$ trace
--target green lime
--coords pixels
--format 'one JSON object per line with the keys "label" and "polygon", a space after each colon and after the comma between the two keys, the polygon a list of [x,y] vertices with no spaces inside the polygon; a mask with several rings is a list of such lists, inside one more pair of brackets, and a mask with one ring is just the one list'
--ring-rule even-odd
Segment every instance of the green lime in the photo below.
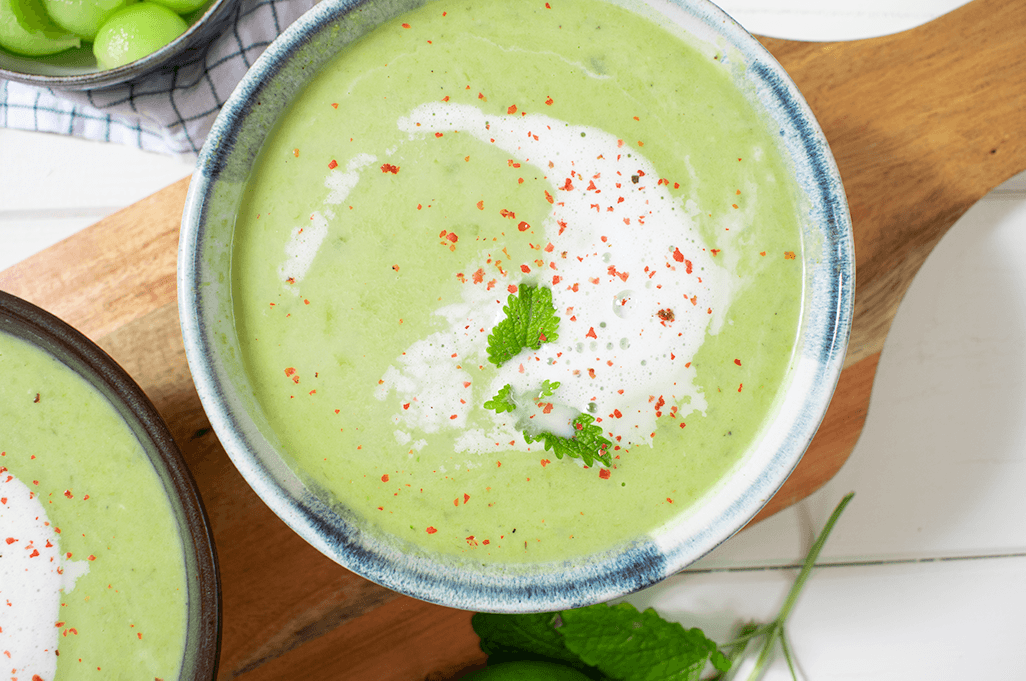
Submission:
{"label": "green lime", "polygon": [[80,45],[80,39],[57,26],[48,15],[40,0],[0,0],[0,46],[13,53],[28,56],[40,56],[54,54]]}
{"label": "green lime", "polygon": [[48,14],[58,26],[86,40],[93,41],[101,25],[115,13],[130,2],[130,0],[42,0]]}
{"label": "green lime", "polygon": [[171,42],[187,30],[187,25],[183,19],[166,7],[146,1],[131,4],[116,12],[99,30],[93,45],[93,52],[101,68],[109,69],[130,63],[148,55]]}
{"label": "green lime", "polygon": [[588,677],[575,669],[561,664],[538,661],[518,661],[502,663],[472,672],[463,677],[464,681],[590,681]]}

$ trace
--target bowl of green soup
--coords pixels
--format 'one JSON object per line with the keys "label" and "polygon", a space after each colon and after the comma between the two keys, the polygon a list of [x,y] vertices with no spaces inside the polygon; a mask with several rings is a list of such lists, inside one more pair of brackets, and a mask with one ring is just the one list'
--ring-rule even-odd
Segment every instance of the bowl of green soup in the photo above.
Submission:
{"label": "bowl of green soup", "polygon": [[79,678],[214,679],[219,646],[220,599],[216,558],[210,531],[195,484],[164,422],[138,385],[101,349],[62,321],[19,298],[0,292],[0,456],[0,598],[6,605],[1,615],[5,668],[11,677],[30,679]]}
{"label": "bowl of green soup", "polygon": [[305,540],[342,565],[396,591],[457,608],[492,611],[548,611],[602,601],[651,585],[701,557],[746,524],[776,491],[800,459],[823,417],[842,366],[853,309],[854,263],[851,228],[843,189],[826,141],[802,97],[777,63],[748,33],[707,1],[633,3],[596,0],[324,1],[273,43],[240,84],[213,127],[190,187],[179,246],[179,302],[188,359],[204,408],[233,462],[264,501]]}

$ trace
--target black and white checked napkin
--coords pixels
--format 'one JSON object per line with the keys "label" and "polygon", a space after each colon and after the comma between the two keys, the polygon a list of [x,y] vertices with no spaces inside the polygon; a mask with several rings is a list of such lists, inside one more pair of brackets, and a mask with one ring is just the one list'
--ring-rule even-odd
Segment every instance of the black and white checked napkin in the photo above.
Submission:
{"label": "black and white checked napkin", "polygon": [[317,0],[241,0],[220,36],[214,39],[205,53],[193,61],[155,72],[140,81],[96,91],[67,92],[27,85],[0,79],[0,127],[65,134],[95,140],[121,143],[149,151],[178,155],[195,155],[199,150],[219,110],[248,69],[271,41],[301,15],[316,4]]}

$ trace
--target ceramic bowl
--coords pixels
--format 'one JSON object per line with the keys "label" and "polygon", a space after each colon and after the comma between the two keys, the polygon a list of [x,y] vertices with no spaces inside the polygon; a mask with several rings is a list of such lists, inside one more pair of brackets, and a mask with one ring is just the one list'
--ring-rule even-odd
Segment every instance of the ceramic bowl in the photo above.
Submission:
{"label": "ceramic bowl", "polygon": [[142,390],[112,358],[78,331],[49,313],[19,298],[0,290],[0,331],[25,341],[44,351],[80,375],[111,403],[137,437],[166,491],[183,543],[187,580],[188,616],[181,679],[200,680],[215,678],[219,656],[221,606],[218,568],[211,530],[196,485],[167,426]]}
{"label": "ceramic bowl", "polygon": [[800,336],[784,393],[760,440],[727,478],[669,528],[599,555],[584,556],[567,563],[484,566],[478,563],[404,551],[359,520],[348,519],[291,470],[259,425],[262,420],[238,350],[228,273],[234,220],[250,169],[275,121],[312,76],[346,44],[419,2],[325,0],[278,38],[259,59],[222,110],[203,149],[189,191],[181,233],[178,278],[179,304],[187,355],[201,401],[220,440],[242,475],[269,507],[307,541],[334,560],[373,581],[418,598],[458,608],[501,612],[554,610],[608,600],[653,584],[700,558],[745,525],[774,494],[799,461],[819,426],[840,373],[850,328],[854,291],[853,239],[844,191],[828,145],[808,106],[783,69],[755,39],[715,6],[703,0],[677,0],[659,5],[673,21],[697,39],[717,46],[739,65],[735,76],[782,141],[808,211],[805,244],[805,285]]}
{"label": "ceramic bowl", "polygon": [[93,55],[91,43],[52,56],[32,58],[19,56],[0,49],[0,78],[53,89],[78,91],[100,89],[140,79],[153,71],[189,61],[198,57],[213,38],[223,30],[239,0],[214,0],[210,5],[193,16],[187,31],[160,49],[140,59],[116,68],[104,70],[99,68]]}

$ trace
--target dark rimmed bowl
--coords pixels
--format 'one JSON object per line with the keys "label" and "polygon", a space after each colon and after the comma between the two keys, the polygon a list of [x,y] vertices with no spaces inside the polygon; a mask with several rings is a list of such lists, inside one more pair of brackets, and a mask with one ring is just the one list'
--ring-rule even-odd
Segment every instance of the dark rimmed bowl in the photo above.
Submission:
{"label": "dark rimmed bowl", "polygon": [[194,19],[185,32],[167,45],[141,59],[113,69],[100,69],[92,52],[91,44],[46,57],[23,57],[0,49],[0,78],[36,86],[75,91],[101,89],[137,80],[156,70],[187,62],[201,54],[211,40],[223,30],[239,0],[215,0]]}
{"label": "dark rimmed bowl", "polygon": [[220,641],[221,603],[218,565],[211,529],[196,485],[166,424],[138,384],[106,353],[82,334],[58,318],[36,306],[0,290],[0,330],[40,348],[80,375],[111,403],[138,439],[167,493],[184,544],[188,599],[185,649],[180,679],[200,681],[216,678]]}
{"label": "dark rimmed bowl", "polygon": [[730,475],[667,527],[606,552],[530,566],[499,564],[485,566],[473,561],[401,550],[377,533],[369,522],[347,519],[291,470],[259,425],[262,419],[239,350],[230,285],[231,247],[235,218],[251,170],[264,141],[290,103],[322,67],[344,47],[382,23],[424,3],[417,0],[324,0],[280,36],[262,55],[223,108],[203,148],[190,188],[182,224],[178,268],[179,308],[188,360],[203,406],[228,455],[263,501],[310,544],[347,568],[399,592],[452,607],[495,612],[529,612],[570,608],[615,598],[658,582],[708,553],[750,521],[786,480],[811,442],[831,400],[844,359],[854,306],[854,245],[845,194],[833,157],[811,110],[787,74],[762,45],[721,10],[705,0],[675,0],[647,5],[695,39],[723,51],[733,68],[734,81],[780,140],[782,155],[792,167],[803,212],[802,238],[805,280],[798,340],[784,386],[757,439]]}

